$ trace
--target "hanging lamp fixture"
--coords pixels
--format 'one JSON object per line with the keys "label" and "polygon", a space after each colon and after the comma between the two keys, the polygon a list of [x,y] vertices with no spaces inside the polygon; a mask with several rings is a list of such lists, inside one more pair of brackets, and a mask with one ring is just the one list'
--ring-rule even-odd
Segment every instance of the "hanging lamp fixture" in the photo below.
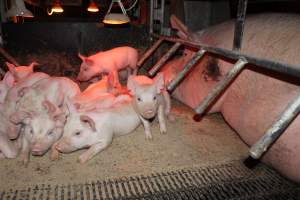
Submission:
{"label": "hanging lamp fixture", "polygon": [[51,10],[50,12],[47,8],[47,11],[48,15],[52,15],[54,13],[60,13],[64,12],[64,11],[61,5],[59,0],[55,0],[55,1],[51,9]]}
{"label": "hanging lamp fixture", "polygon": [[[121,24],[126,24],[130,22],[130,20],[122,3],[121,0],[112,0],[112,1],[106,14],[103,21],[104,24],[114,25]],[[114,3],[118,3],[119,7],[120,6],[122,13],[111,13],[111,10]]]}
{"label": "hanging lamp fixture", "polygon": [[18,16],[23,17],[34,17],[34,16],[31,11],[30,12],[27,8],[26,10],[25,4],[23,0],[11,0],[11,7],[6,13],[6,17],[17,17],[15,16],[20,17]]}
{"label": "hanging lamp fixture", "polygon": [[92,12],[99,12],[99,9],[96,4],[93,0],[90,0],[90,3],[88,9],[87,7],[87,11]]}

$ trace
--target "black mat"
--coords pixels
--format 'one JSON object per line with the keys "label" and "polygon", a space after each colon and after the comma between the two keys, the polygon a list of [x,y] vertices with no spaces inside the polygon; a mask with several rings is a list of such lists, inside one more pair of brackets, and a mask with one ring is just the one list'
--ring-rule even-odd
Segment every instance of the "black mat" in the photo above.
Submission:
{"label": "black mat", "polygon": [[265,199],[272,200],[280,199],[285,200],[296,199],[300,199],[300,186],[287,180],[271,169],[262,164],[251,170],[247,168],[240,162],[231,162],[233,163],[203,168],[195,168],[154,174],[147,176],[126,177],[118,179],[65,185],[54,185],[42,184],[20,190],[12,189],[0,192],[0,200],[15,199],[78,199],[82,200],[91,199],[175,199],[217,199],[221,200],[230,199]]}

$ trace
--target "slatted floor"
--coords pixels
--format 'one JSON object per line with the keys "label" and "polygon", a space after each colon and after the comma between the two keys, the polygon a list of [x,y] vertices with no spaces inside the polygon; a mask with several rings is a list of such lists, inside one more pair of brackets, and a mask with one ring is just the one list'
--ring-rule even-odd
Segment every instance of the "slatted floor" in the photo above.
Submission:
{"label": "slatted floor", "polygon": [[282,177],[273,170],[261,164],[253,170],[248,169],[239,160],[232,163],[202,168],[197,168],[174,171],[153,174],[146,176],[124,177],[117,179],[100,181],[96,180],[92,182],[84,183],[77,183],[66,185],[53,185],[43,184],[21,189],[12,189],[0,192],[0,200],[27,199],[78,199],[82,200],[97,199],[174,199],[215,199],[219,200],[232,199],[282,199],[286,200],[293,199],[300,199],[300,187],[294,183],[289,181]]}

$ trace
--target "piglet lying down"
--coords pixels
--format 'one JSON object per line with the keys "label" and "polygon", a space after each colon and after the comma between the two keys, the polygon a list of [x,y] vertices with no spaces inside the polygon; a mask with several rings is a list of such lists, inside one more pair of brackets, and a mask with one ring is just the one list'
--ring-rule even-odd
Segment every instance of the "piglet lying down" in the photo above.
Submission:
{"label": "piglet lying down", "polygon": [[56,149],[64,153],[69,153],[79,149],[87,148],[89,149],[79,156],[79,162],[84,163],[90,159],[99,152],[106,148],[111,143],[114,136],[119,136],[124,135],[130,133],[139,126],[140,120],[134,109],[133,109],[131,105],[131,101],[125,101],[120,104],[107,109],[103,111],[92,110],[90,111],[78,111],[72,104],[68,103],[69,115],[66,123],[64,129],[63,137],[58,141],[56,145]]}

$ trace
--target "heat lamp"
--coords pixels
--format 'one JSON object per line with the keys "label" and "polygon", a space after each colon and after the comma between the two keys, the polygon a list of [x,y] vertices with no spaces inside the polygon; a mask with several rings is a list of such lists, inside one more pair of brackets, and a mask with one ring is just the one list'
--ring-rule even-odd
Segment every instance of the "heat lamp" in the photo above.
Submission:
{"label": "heat lamp", "polygon": [[88,9],[87,7],[87,11],[92,12],[99,12],[99,9],[96,4],[93,0],[90,0],[90,3]]}
{"label": "heat lamp", "polygon": [[[126,24],[130,22],[130,20],[122,3],[121,0],[112,0],[112,1],[106,14],[103,21],[104,24],[114,25],[121,24]],[[111,10],[114,3],[118,3],[122,11],[122,13],[111,13]]]}
{"label": "heat lamp", "polygon": [[32,13],[32,12],[27,9],[26,10],[25,4],[23,0],[11,0],[11,8],[7,11],[6,16],[7,17],[21,16],[22,17],[34,17]]}
{"label": "heat lamp", "polygon": [[64,12],[63,8],[61,7],[60,2],[59,0],[56,0],[53,5],[50,12],[47,10],[48,15],[52,15],[54,13],[60,13]]}

